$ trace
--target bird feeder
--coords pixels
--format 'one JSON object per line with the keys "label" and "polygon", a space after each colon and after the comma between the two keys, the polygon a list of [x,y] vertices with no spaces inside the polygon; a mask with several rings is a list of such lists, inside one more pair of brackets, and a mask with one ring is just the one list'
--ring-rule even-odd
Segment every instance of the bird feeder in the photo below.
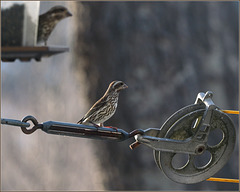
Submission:
{"label": "bird feeder", "polygon": [[22,61],[30,61],[32,58],[40,62],[41,57],[48,56],[64,52],[69,50],[65,47],[57,47],[37,46],[36,42],[37,40],[38,25],[39,13],[40,1],[2,1],[1,3],[2,29],[1,36],[2,42],[1,40],[2,55],[1,60],[7,62],[12,61],[16,61],[14,60],[19,59]]}

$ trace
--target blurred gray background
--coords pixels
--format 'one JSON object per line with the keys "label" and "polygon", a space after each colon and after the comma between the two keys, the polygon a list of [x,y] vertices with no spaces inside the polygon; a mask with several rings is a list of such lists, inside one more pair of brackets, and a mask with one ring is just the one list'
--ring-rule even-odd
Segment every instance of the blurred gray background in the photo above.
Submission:
{"label": "blurred gray background", "polygon": [[[46,58],[41,61],[2,63],[1,67],[2,77],[2,92],[1,109],[3,118],[10,118],[21,119],[27,115],[34,115],[40,123],[50,120],[76,123],[85,113],[93,103],[103,95],[112,80],[122,80],[130,87],[120,94],[118,109],[113,118],[104,124],[116,126],[129,132],[135,129],[145,129],[151,127],[160,127],[169,116],[184,106],[194,103],[196,97],[199,92],[213,91],[215,104],[222,109],[238,109],[238,2],[82,2],[40,2],[40,13],[45,12],[55,5],[65,5],[74,16],[60,22],[48,40],[48,46],[69,46],[70,52]],[[203,182],[189,185],[175,183],[166,177],[156,165],[153,158],[152,150],[145,146],[141,146],[132,151],[128,147],[134,139],[122,142],[109,142],[78,138],[49,135],[39,130],[30,135],[23,134],[19,128],[1,126],[1,162],[2,190],[226,190],[238,190],[238,185],[230,183]],[[237,143],[229,161],[214,177],[233,178],[239,178],[239,151],[237,138]],[[238,116],[231,115],[236,127],[238,135]]]}

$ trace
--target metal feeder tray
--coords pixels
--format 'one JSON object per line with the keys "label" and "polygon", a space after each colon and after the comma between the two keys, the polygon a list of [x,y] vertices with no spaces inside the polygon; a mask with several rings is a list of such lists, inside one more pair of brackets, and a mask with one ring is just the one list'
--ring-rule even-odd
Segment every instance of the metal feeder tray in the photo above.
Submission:
{"label": "metal feeder tray", "polygon": [[34,47],[36,46],[28,47],[22,47],[18,46],[20,47],[2,47],[1,58],[2,61],[5,62],[12,62],[18,59],[21,61],[31,61],[29,60],[34,59],[37,61],[41,61],[42,56],[43,57],[48,57],[57,54],[69,51],[69,48],[67,47],[50,47],[46,46]]}

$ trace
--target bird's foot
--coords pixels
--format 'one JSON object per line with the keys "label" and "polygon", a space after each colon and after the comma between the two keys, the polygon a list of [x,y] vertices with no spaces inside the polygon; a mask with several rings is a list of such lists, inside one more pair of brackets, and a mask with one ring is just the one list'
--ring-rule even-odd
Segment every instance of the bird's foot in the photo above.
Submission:
{"label": "bird's foot", "polygon": [[96,124],[94,124],[94,128],[95,126],[98,132],[100,126]]}
{"label": "bird's foot", "polygon": [[109,126],[104,126],[107,128],[111,128],[116,130],[116,132],[118,132],[118,128],[117,127]]}

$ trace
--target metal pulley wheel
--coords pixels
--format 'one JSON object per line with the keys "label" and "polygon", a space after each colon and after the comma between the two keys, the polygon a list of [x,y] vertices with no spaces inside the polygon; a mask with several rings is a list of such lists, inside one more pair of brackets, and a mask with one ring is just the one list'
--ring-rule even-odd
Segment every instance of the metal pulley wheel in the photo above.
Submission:
{"label": "metal pulley wheel", "polygon": [[[154,155],[155,161],[158,166],[164,173],[168,177],[175,182],[189,184],[203,181],[215,174],[225,165],[234,149],[236,135],[234,126],[230,118],[225,114],[216,108],[211,111],[208,127],[205,126],[206,130],[200,130],[200,132],[209,132],[205,135],[198,134],[197,139],[207,141],[205,146],[202,146],[197,149],[198,154],[183,153],[155,150],[154,151]],[[198,132],[200,125],[206,112],[206,106],[202,103],[197,103],[181,109],[172,115],[163,125],[160,130],[156,133],[155,137],[171,139],[181,141],[191,140]],[[212,138],[208,136],[212,134]],[[219,140],[212,141],[217,138]]]}

